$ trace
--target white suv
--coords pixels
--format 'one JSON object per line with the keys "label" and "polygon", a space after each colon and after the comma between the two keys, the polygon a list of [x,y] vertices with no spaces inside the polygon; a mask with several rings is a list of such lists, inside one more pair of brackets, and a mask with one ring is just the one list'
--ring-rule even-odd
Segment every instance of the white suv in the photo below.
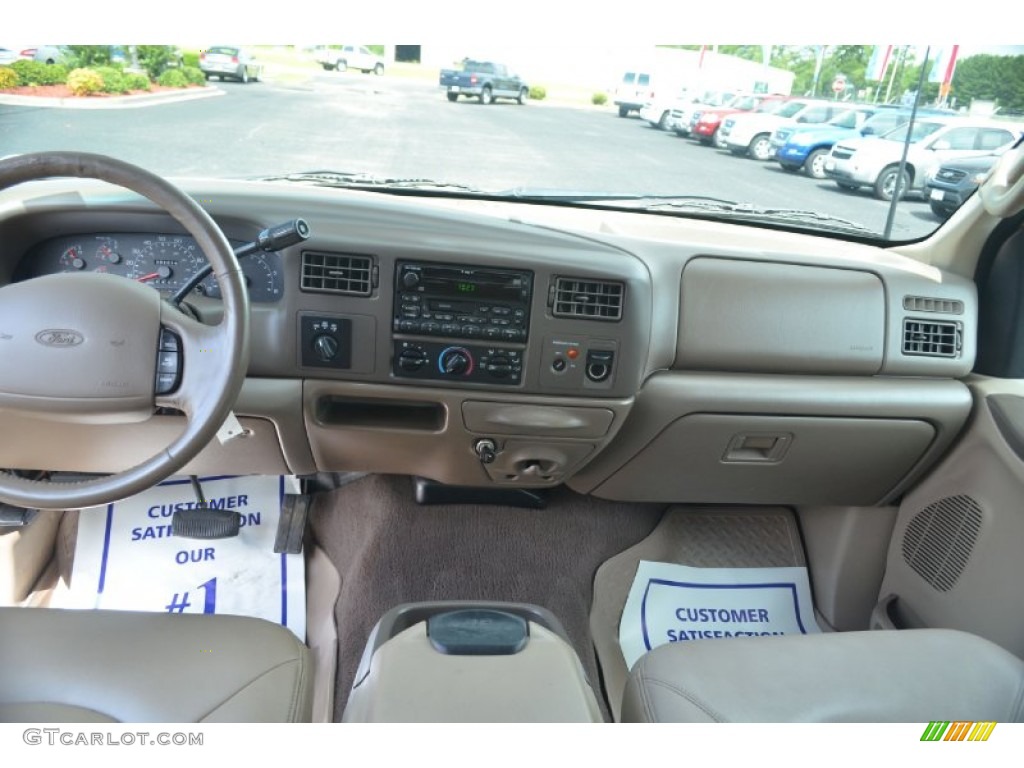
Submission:
{"label": "white suv", "polygon": [[748,155],[757,160],[770,160],[773,154],[770,138],[773,132],[781,126],[788,123],[823,123],[850,107],[844,104],[803,99],[793,99],[772,113],[749,112],[731,115],[725,119],[720,129],[721,143],[732,153],[738,155]]}
{"label": "white suv", "polygon": [[909,137],[909,144],[903,178],[897,192],[897,180],[904,142],[908,133],[908,125],[899,126],[880,136],[846,140],[836,143],[824,165],[825,175],[835,180],[839,187],[850,190],[865,186],[871,187],[877,198],[890,201],[897,194],[901,197],[910,191],[922,191],[928,179],[942,163],[959,158],[989,154],[1012,143],[1021,136],[1021,127],[1017,125],[962,117],[942,118],[929,117],[915,122]]}
{"label": "white suv", "polygon": [[335,70],[342,72],[351,69],[383,76],[385,67],[384,59],[371,51],[366,46],[356,45],[345,45],[338,47],[325,47],[318,49],[316,58],[325,70]]}

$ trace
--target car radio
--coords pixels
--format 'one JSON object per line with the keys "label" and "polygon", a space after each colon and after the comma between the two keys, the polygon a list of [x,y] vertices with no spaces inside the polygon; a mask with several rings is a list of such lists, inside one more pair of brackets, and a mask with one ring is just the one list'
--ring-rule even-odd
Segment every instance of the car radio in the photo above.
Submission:
{"label": "car radio", "polygon": [[392,371],[397,376],[425,379],[461,379],[484,383],[519,384],[521,371],[522,346],[528,338],[533,275],[530,271],[487,268],[444,264],[399,261],[396,266],[393,313],[393,332],[398,335],[437,337],[456,340],[478,340],[478,345],[456,345],[395,339]]}

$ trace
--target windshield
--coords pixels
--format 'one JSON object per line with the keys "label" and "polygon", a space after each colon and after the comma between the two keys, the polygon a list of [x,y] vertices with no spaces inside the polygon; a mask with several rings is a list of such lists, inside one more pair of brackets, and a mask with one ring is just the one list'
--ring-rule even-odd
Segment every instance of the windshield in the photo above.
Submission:
{"label": "windshield", "polygon": [[[646,45],[522,44],[473,39],[397,44],[380,31],[378,43],[339,40],[342,31],[318,22],[293,44],[251,45],[256,33],[234,36],[228,23],[215,32],[198,25],[180,31],[165,45],[131,44],[130,33],[113,31],[103,45],[40,45],[52,36],[43,26],[4,46],[17,59],[0,65],[0,128],[4,154],[62,149],[106,153],[171,178],[200,177],[367,188],[381,194],[503,198],[545,205],[619,208],[872,240],[908,241],[925,237],[944,220],[931,214],[924,173],[897,203],[892,230],[886,231],[890,205],[881,169],[837,156],[831,144],[798,147],[800,153],[785,157],[771,140],[778,123],[752,127],[766,112],[790,120],[812,102],[823,116],[843,106],[831,126],[858,128],[854,104],[870,111],[882,104],[901,105],[900,120],[908,119],[916,98],[919,111],[943,106],[957,120],[986,109],[989,120],[1016,120],[1024,111],[1024,90],[1009,87],[993,95],[988,74],[1024,62],[1024,48],[997,51],[962,46],[950,83],[928,80],[940,48],[890,46],[887,69],[877,67],[877,46]],[[701,94],[707,104],[726,104],[729,93],[744,93],[730,106],[759,113],[735,112],[697,129],[673,102],[679,93]],[[915,143],[941,126],[919,115],[909,137]],[[888,141],[902,141],[906,128],[884,134]],[[151,39],[151,28],[141,24],[135,38]],[[945,160],[954,150],[935,151],[933,160]]]}
{"label": "windshield", "polygon": [[862,117],[865,113],[861,111],[853,110],[844,112],[828,121],[828,125],[841,128],[856,128]]}

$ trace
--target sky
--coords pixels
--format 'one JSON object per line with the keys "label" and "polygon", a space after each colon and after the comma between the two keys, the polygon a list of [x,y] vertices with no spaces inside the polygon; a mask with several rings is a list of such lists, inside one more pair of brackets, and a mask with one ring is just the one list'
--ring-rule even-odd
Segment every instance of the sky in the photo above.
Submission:
{"label": "sky", "polygon": [[[913,43],[939,41],[955,31],[967,51],[1020,46],[1019,11],[1011,4],[1003,5],[1009,23],[998,24],[998,13],[961,14],[956,20],[928,5],[916,13],[914,5],[886,0],[864,0],[843,4],[842,25],[823,23],[821,13],[768,15],[763,0],[730,0],[727,16],[690,3],[668,3],[663,0],[630,0],[626,3],[598,3],[591,0],[506,0],[510,13],[496,12],[503,0],[484,5],[475,0],[376,0],[372,3],[326,3],[321,0],[291,0],[278,6],[252,6],[253,12],[240,13],[238,3],[211,3],[207,0],[174,0],[141,12],[138,0],[105,0],[95,5],[74,0],[49,0],[43,15],[30,3],[8,3],[1,34],[5,42],[37,42],[111,43],[115,38],[138,37],[141,22],[152,37],[136,43],[168,43],[199,36],[252,44],[309,44],[358,40],[386,43],[437,43],[473,39],[483,46],[489,42],[547,44],[646,44],[703,41],[729,43],[771,40],[777,44],[817,44],[824,37],[835,42],[885,42],[886,37]],[[725,29],[730,39],[720,39]]]}

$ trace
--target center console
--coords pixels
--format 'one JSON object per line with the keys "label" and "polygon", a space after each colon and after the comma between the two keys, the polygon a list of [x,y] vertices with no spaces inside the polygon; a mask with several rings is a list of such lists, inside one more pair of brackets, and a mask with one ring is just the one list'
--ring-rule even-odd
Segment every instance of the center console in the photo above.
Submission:
{"label": "center console", "polygon": [[546,609],[522,603],[407,603],[386,613],[369,636],[342,719],[348,722],[602,722],[599,706],[577,655],[558,620]]}
{"label": "center console", "polygon": [[392,328],[392,374],[403,378],[465,382],[517,386],[522,380],[525,347],[528,340],[534,276],[532,271],[404,261],[396,262],[394,286]]}

